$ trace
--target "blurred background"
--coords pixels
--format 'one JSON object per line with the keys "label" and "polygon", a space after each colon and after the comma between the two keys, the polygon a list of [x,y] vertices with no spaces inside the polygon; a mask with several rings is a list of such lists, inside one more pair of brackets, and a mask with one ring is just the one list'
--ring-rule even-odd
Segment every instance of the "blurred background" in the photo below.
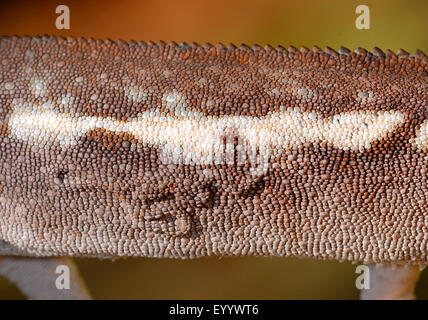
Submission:
{"label": "blurred background", "polygon": [[[192,0],[64,1],[0,1],[0,35],[41,35],[46,34],[67,36],[154,41],[199,42],[270,45],[320,47],[330,46],[335,49],[344,46],[352,50],[359,46],[371,50],[374,46],[396,52],[400,47],[411,53],[418,48],[428,53],[428,0],[305,0],[218,0],[214,1]],[[113,261],[93,259],[75,259],[94,298],[99,299],[358,299],[358,291],[355,287],[355,266],[348,263],[318,261],[307,259],[253,258],[218,258],[213,257],[195,260],[176,260],[139,258]],[[59,30],[55,29],[56,7],[63,4],[70,8],[70,30]],[[356,7],[363,4],[370,8],[370,30],[359,30],[355,27]],[[0,279],[0,299],[17,299],[24,298],[17,289],[3,279]],[[416,291],[419,298],[428,299],[428,273],[425,269]]]}

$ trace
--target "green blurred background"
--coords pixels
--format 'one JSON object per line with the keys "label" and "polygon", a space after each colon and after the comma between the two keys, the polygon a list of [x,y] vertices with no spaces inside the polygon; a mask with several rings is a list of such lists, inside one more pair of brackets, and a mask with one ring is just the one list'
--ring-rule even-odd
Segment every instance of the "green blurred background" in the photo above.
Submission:
{"label": "green blurred background", "polygon": [[[359,46],[371,49],[375,46],[396,51],[401,48],[411,52],[418,48],[428,53],[428,1],[424,0],[347,0],[302,1],[272,0],[218,0],[214,1],[194,0],[169,1],[163,0],[127,1],[20,1],[0,2],[0,35],[37,35],[47,34],[131,40],[152,40],[223,43],[270,45],[320,47],[330,46],[335,49],[344,46],[352,50]],[[76,259],[82,273],[94,298],[103,299],[334,299],[358,299],[358,292],[355,288],[355,267],[349,263],[326,262],[307,259],[252,258],[212,258],[192,260],[148,259],[144,258],[113,261],[93,259]],[[71,30],[56,30],[55,25],[55,7],[62,4],[70,7]],[[370,30],[358,30],[355,26],[355,8],[362,3],[370,8]],[[0,278],[0,299],[18,299],[23,297],[18,290],[4,280]],[[428,299],[428,272],[424,271],[416,291],[420,299]]]}

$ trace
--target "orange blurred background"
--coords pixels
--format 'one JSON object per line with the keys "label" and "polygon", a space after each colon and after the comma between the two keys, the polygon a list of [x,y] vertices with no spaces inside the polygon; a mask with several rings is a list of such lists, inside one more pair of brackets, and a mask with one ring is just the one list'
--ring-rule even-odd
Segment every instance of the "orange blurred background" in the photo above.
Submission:
{"label": "orange blurred background", "polygon": [[[0,3],[0,35],[33,35],[52,34],[56,35],[133,40],[204,42],[242,43],[263,45],[267,44],[287,46],[293,45],[297,47],[318,45],[322,48],[329,46],[336,49],[343,46],[353,49],[360,46],[370,49],[375,46],[396,51],[401,48],[411,52],[418,48],[426,52],[428,48],[428,0],[366,0],[362,1],[350,0],[308,0],[304,1],[290,0],[218,0],[214,1],[194,0],[174,0],[82,1],[29,1],[4,1]],[[55,7],[63,3],[70,8],[71,24],[70,30],[56,30],[55,25]],[[364,4],[370,8],[370,30],[359,30],[355,28],[356,6]]]}
{"label": "orange blurred background", "polygon": [[[329,46],[335,49],[344,46],[352,50],[359,46],[371,49],[375,46],[396,51],[401,48],[411,52],[418,48],[428,53],[428,0],[405,1],[367,0],[288,1],[284,0],[220,0],[212,1],[194,0],[94,1],[19,1],[0,2],[0,35],[41,35],[46,34],[131,40],[191,42],[231,43],[264,44],[301,47],[317,45],[322,48]],[[212,257],[196,260],[128,259],[114,262],[94,259],[76,259],[82,273],[94,297],[101,299],[319,299],[354,299],[359,296],[355,284],[355,266],[348,263],[326,262],[307,259],[251,258],[221,258]],[[56,30],[55,25],[55,8],[63,3],[70,8],[71,30]],[[355,26],[355,7],[365,3],[370,9],[370,30],[358,30]],[[14,286],[0,278],[0,299],[18,299],[23,297]],[[420,299],[428,299],[428,274],[425,270],[416,291]]]}

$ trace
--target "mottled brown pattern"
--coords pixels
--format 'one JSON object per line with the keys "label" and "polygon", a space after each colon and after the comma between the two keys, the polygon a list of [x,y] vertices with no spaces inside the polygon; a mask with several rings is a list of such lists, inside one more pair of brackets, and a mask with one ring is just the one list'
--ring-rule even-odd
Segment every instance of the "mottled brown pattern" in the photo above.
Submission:
{"label": "mottled brown pattern", "polygon": [[[29,145],[11,136],[0,135],[0,237],[7,245],[0,244],[0,252],[42,256],[59,255],[108,257],[137,256],[190,258],[211,255],[253,255],[296,256],[357,261],[426,264],[428,260],[428,155],[409,142],[421,124],[428,118],[427,97],[427,57],[418,50],[413,57],[401,51],[399,55],[374,50],[375,54],[360,49],[356,52],[313,49],[309,50],[211,46],[119,42],[43,37],[39,38],[1,38],[0,43],[0,83],[14,83],[14,89],[0,89],[0,121],[7,122],[13,99],[21,98],[34,104],[52,103],[57,111],[73,114],[110,117],[125,121],[153,108],[169,111],[161,98],[174,90],[182,94],[191,108],[209,115],[239,115],[262,116],[286,106],[319,113],[326,117],[350,110],[399,110],[407,115],[405,123],[363,152],[346,151],[326,144],[308,145],[286,150],[281,156],[270,159],[268,171],[256,177],[250,173],[251,164],[198,165],[162,164],[156,148],[141,144],[132,136],[96,130],[79,140],[77,145],[65,150],[52,145],[44,148]],[[36,97],[29,87],[33,78],[44,79],[49,93],[44,97]],[[137,87],[148,94],[133,102],[125,93],[125,87]],[[69,93],[75,98],[70,106],[56,101]]]}

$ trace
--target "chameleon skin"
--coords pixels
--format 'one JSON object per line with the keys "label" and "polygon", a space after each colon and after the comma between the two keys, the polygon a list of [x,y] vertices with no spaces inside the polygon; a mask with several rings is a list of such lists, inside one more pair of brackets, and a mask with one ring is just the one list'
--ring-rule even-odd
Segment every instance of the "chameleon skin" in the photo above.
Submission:
{"label": "chameleon skin", "polygon": [[[250,255],[267,256],[292,256],[383,263],[426,265],[428,258],[428,205],[426,131],[427,115],[427,57],[419,50],[412,57],[401,50],[398,55],[376,49],[371,53],[358,49],[355,53],[343,48],[338,53],[330,49],[295,49],[198,45],[68,39],[49,37],[13,37],[0,39],[0,254],[32,256],[85,256],[106,258],[129,256],[192,258],[211,255],[228,256]],[[133,131],[119,130],[115,125],[140,119],[146,111],[166,117],[215,121],[245,117],[261,127],[270,124],[258,121],[287,111],[293,126],[304,133],[306,124],[311,123],[309,137],[275,150],[275,156],[269,157],[266,170],[254,175],[252,163],[219,163],[166,163],[160,159],[163,145],[148,144],[159,137],[141,139],[146,132]],[[322,135],[312,132],[331,126],[334,116],[378,117],[386,111],[385,122],[395,124],[383,133],[382,119],[371,128],[382,133],[356,149],[340,143],[329,128]],[[223,139],[233,138],[228,147],[235,148],[244,129],[232,126]],[[87,123],[109,119],[115,129],[103,125],[92,127]],[[55,131],[55,123],[69,123],[70,131]],[[179,137],[190,142],[193,133],[186,130],[187,136]],[[348,133],[349,122],[343,121],[343,133]],[[356,121],[358,131],[367,125]],[[178,100],[174,110],[167,104]],[[304,120],[299,127],[294,118]],[[359,139],[367,141],[364,133]]]}

